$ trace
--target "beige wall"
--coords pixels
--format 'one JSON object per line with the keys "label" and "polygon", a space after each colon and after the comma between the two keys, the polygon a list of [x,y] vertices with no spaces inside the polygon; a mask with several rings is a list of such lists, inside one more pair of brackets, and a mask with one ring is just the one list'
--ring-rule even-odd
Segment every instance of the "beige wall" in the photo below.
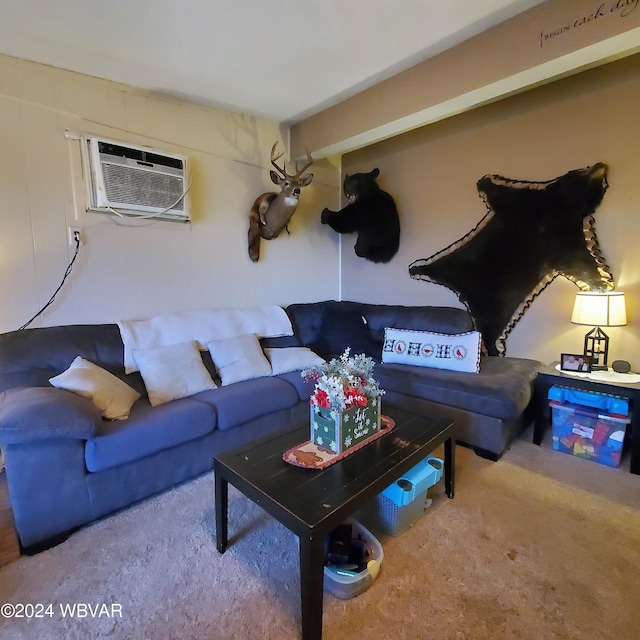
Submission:
{"label": "beige wall", "polygon": [[[402,235],[399,254],[387,265],[377,265],[356,257],[353,252],[354,236],[343,236],[342,250],[343,298],[384,303],[461,305],[455,294],[438,285],[410,279],[407,266],[414,260],[430,256],[467,233],[487,212],[477,192],[476,182],[482,175],[495,173],[510,178],[536,181],[552,179],[569,171],[601,161],[609,165],[609,189],[595,215],[600,246],[620,289],[626,292],[629,326],[607,330],[611,338],[611,356],[630,360],[636,370],[640,369],[640,324],[637,319],[640,306],[640,253],[637,247],[640,236],[640,124],[637,107],[640,102],[640,54],[447,120],[343,156],[343,173],[367,171],[376,166],[381,169],[379,184],[394,196],[400,212]],[[547,362],[557,359],[561,351],[582,352],[582,339],[588,328],[569,324],[576,286],[560,276],[538,297],[506,341],[508,355],[537,358]]]}
{"label": "beige wall", "polygon": [[[353,255],[354,236],[341,238],[317,220],[322,207],[338,207],[338,169],[328,160],[314,165],[315,180],[304,192],[289,235],[263,244],[263,259],[254,265],[246,254],[247,211],[256,195],[269,188],[267,160],[272,141],[280,137],[278,124],[156,97],[132,88],[0,55],[0,195],[0,332],[15,329],[32,316],[54,292],[72,255],[67,240],[68,225],[82,226],[87,241],[65,286],[50,309],[33,326],[143,318],[164,311],[342,298],[383,303],[460,305],[455,294],[440,286],[410,279],[406,269],[413,260],[431,255],[467,232],[486,213],[474,184],[488,172],[526,180],[545,180],[598,161],[610,164],[610,187],[596,215],[600,245],[621,289],[628,293],[629,326],[610,330],[613,357],[625,357],[640,369],[640,337],[636,320],[640,285],[640,255],[635,246],[640,233],[640,161],[638,150],[640,127],[634,108],[640,101],[640,56],[635,56],[371,146],[343,157],[343,172],[381,168],[380,184],[396,198],[402,220],[402,240],[399,254],[388,265],[374,265]],[[120,224],[110,216],[85,212],[78,143],[64,138],[65,129],[87,134],[97,134],[189,155],[193,172],[193,222],[189,225],[168,222]],[[562,351],[581,351],[584,328],[569,324],[575,285],[559,277],[533,304],[507,340],[508,354],[552,360]]]}
{"label": "beige wall", "polygon": [[[339,171],[327,160],[314,165],[315,181],[302,192],[300,204],[290,226],[291,234],[262,244],[262,261],[254,265],[247,256],[248,211],[257,194],[276,187],[268,179],[269,149],[281,135],[278,124],[161,98],[130,87],[0,55],[0,332],[16,329],[44,305],[59,284],[73,251],[68,245],[68,225],[82,226],[86,240],[68,281],[49,310],[33,326],[75,323],[95,323],[146,317],[160,312],[203,308],[277,304],[337,297],[339,261],[334,237],[318,221],[321,207],[335,205],[339,195]],[[183,224],[164,221],[120,221],[113,216],[85,212],[85,197],[78,141],[64,139],[65,129],[91,136],[98,135],[188,155],[192,169],[193,223]]]}

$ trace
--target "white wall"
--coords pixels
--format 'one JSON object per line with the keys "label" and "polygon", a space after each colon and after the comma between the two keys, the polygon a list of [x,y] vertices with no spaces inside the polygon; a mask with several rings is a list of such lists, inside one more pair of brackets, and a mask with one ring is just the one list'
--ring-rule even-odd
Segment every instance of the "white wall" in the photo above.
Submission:
{"label": "white wall", "polygon": [[[337,297],[339,289],[338,249],[329,230],[318,222],[323,206],[336,206],[339,196],[339,170],[329,161],[313,164],[314,182],[302,192],[299,207],[290,224],[291,235],[262,243],[262,258],[254,265],[247,256],[248,211],[255,197],[264,191],[277,189],[268,178],[270,147],[276,139],[284,149],[279,124],[154,96],[138,89],[0,55],[0,331],[16,330],[46,303],[59,284],[72,255],[67,229],[69,225],[82,227],[85,240],[70,277],[53,304],[32,326],[111,322],[121,319],[143,318],[166,311],[302,302]],[[192,224],[159,221],[121,220],[113,216],[85,212],[86,201],[78,142],[65,139],[65,130],[91,135],[98,135],[188,155],[192,171]]]}

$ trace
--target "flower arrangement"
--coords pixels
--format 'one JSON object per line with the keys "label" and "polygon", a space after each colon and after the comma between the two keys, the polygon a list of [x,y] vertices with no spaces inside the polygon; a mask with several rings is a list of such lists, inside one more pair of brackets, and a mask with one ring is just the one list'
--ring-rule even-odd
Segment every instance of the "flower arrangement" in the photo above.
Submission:
{"label": "flower arrangement", "polygon": [[347,348],[339,358],[335,358],[321,365],[303,370],[301,375],[306,380],[315,381],[315,389],[310,398],[310,403],[324,409],[342,411],[354,407],[364,407],[384,394],[378,383],[373,377],[374,361],[368,356],[361,354],[350,357],[350,348]]}

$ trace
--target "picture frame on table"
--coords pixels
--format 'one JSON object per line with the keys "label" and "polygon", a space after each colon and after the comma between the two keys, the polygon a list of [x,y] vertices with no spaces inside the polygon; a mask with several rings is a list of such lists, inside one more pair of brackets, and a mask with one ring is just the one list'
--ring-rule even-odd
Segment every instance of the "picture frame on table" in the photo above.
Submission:
{"label": "picture frame on table", "polygon": [[563,371],[567,371],[587,373],[591,372],[592,368],[592,360],[591,356],[586,356],[583,354],[578,354],[562,353],[560,360],[560,369]]}

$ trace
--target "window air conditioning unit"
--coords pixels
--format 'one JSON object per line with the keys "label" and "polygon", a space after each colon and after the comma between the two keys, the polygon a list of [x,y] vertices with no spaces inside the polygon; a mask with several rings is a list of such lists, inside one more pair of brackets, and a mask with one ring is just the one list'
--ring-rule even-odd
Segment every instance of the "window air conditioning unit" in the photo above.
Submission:
{"label": "window air conditioning unit", "polygon": [[190,220],[189,176],[187,158],[181,155],[165,153],[154,149],[93,137],[85,139],[88,163],[89,193],[90,204],[88,210],[136,217],[155,218],[186,222]]}

